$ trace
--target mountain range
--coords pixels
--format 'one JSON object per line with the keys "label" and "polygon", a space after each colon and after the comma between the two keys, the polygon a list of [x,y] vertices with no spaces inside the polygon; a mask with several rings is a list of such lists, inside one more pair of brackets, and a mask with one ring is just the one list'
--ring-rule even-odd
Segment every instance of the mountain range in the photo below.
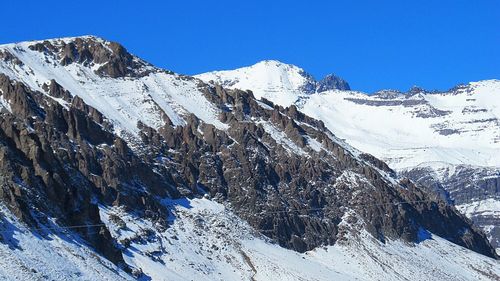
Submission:
{"label": "mountain range", "polygon": [[407,177],[438,193],[470,218],[487,233],[493,245],[500,248],[500,80],[486,80],[457,86],[447,91],[428,91],[414,86],[407,93],[391,90],[384,90],[371,94],[351,90],[346,82],[340,78],[336,78],[336,82],[312,92],[305,90],[309,85],[322,82],[317,82],[301,68],[276,61],[263,61],[252,66],[230,71],[216,71],[195,76],[207,82],[213,81],[226,87],[252,90],[256,97],[268,99],[283,106],[295,105],[301,111],[310,116],[323,121],[326,127],[355,148],[373,155],[385,162],[400,175]]}
{"label": "mountain range", "polygon": [[[129,53],[122,45],[92,36],[86,36],[0,45],[0,247],[0,280],[422,280],[499,280],[500,265],[493,245],[497,214],[484,203],[498,204],[494,154],[498,143],[494,122],[496,111],[493,97],[498,81],[486,81],[458,87],[449,93],[426,93],[414,88],[409,95],[387,90],[372,96],[350,90],[349,83],[332,74],[318,81],[298,67],[269,60],[248,68],[188,76],[161,69]],[[458,114],[463,100],[471,113]],[[466,143],[460,142],[483,132],[487,132]],[[489,231],[486,223],[490,218],[493,226]],[[464,162],[450,161],[459,155]],[[417,145],[428,145],[430,153]]]}

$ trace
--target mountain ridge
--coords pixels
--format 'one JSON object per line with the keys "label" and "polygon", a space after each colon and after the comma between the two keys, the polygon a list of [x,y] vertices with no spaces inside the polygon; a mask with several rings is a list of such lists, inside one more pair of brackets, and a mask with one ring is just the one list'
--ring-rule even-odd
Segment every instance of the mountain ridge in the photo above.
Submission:
{"label": "mountain ridge", "polygon": [[[372,154],[388,163],[390,167],[404,175],[429,186],[448,200],[455,200],[457,205],[469,204],[467,200],[456,198],[465,198],[448,183],[453,182],[453,178],[444,180],[436,178],[431,181],[426,177],[429,173],[422,173],[424,167],[430,167],[433,172],[440,168],[434,163],[445,163],[462,167],[468,166],[468,174],[495,174],[495,172],[484,173],[483,169],[500,170],[499,154],[500,148],[500,105],[496,97],[500,92],[500,80],[496,79],[485,80],[456,86],[447,91],[427,91],[420,88],[412,88],[407,93],[391,90],[385,90],[372,94],[355,91],[334,90],[310,95],[304,95],[300,101],[282,100],[273,96],[266,96],[265,80],[255,77],[246,77],[252,86],[251,90],[258,89],[264,97],[283,105],[294,104],[302,111],[311,116],[323,121],[332,132],[358,149]],[[500,200],[500,185],[494,181],[476,176],[474,188],[466,188],[474,194],[469,200],[474,206],[476,201],[490,198]],[[497,241],[500,237],[497,226],[500,219],[500,210],[492,210],[495,214],[486,218],[476,217],[478,221],[489,222],[482,225],[491,235],[492,241]],[[214,80],[213,73],[196,76],[207,81]],[[447,195],[446,189],[453,190],[453,196]],[[467,177],[462,177],[463,185],[467,185]],[[229,72],[222,72],[220,79],[226,80],[223,74]],[[236,77],[239,72],[236,69],[233,73]],[[491,190],[490,185],[496,186]],[[469,216],[476,216],[469,212]]]}
{"label": "mountain ridge", "polygon": [[[42,235],[61,247],[73,241],[60,233],[67,227],[84,225],[73,233],[86,241],[79,249],[96,252],[136,278],[159,278],[168,274],[189,279],[184,273],[214,276],[244,276],[268,249],[297,257],[299,261],[307,257],[282,250],[287,249],[302,253],[338,244],[352,250],[351,245],[368,246],[384,254],[384,244],[399,244],[395,249],[405,250],[403,244],[417,245],[421,243],[434,247],[433,254],[445,264],[437,249],[448,249],[460,255],[460,260],[478,269],[458,270],[456,274],[466,279],[491,279],[498,275],[496,261],[451,244],[448,240],[493,258],[497,257],[485,237],[451,206],[407,180],[395,177],[394,172],[383,162],[348,145],[330,132],[323,123],[300,112],[296,106],[283,107],[266,100],[257,100],[250,91],[233,90],[204,83],[200,80],[155,68],[132,57],[123,47],[106,42],[96,42],[89,38],[77,38],[72,41],[26,43],[0,48],[0,88],[2,111],[0,118],[0,178],[4,181],[0,194],[6,220],[19,228],[46,229]],[[0,250],[25,262],[27,253],[16,250],[17,243],[29,247],[27,236],[6,223],[1,226],[13,229],[11,236],[1,236]],[[252,238],[260,242],[264,250],[259,250],[230,235],[233,224],[247,224]],[[291,271],[291,265],[273,260],[283,272],[265,271],[265,262],[255,265],[276,278]],[[358,276],[369,280],[373,269],[357,264]],[[192,238],[208,229],[211,246]],[[210,212],[223,213],[222,221],[211,223]],[[61,232],[46,228],[50,221],[60,227]],[[446,272],[426,261],[425,268]],[[401,279],[397,270],[389,276],[395,280]],[[423,247],[413,253],[420,257],[424,256]],[[291,279],[301,279],[299,275],[287,275]],[[221,235],[232,238],[225,244]],[[335,269],[319,266],[318,271]],[[235,215],[224,213],[226,207]],[[228,272],[221,264],[231,266]],[[259,279],[267,278],[254,272]]]}

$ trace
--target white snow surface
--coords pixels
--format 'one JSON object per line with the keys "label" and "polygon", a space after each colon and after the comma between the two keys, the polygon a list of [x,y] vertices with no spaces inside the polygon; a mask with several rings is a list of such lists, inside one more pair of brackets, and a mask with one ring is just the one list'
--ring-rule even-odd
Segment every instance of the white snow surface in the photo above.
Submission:
{"label": "white snow surface", "polygon": [[240,68],[235,70],[223,71],[215,71],[194,76],[207,82],[212,80],[228,88],[232,88],[246,90],[251,90],[257,99],[264,97],[274,102],[284,106],[288,106],[293,104],[301,97],[306,95],[300,90],[311,78],[306,75],[304,70],[294,65],[287,64],[274,60],[266,60],[251,66]]}
{"label": "white snow surface", "polygon": [[[156,228],[150,222],[136,218],[118,208],[101,208],[101,218],[108,224],[113,236],[122,241],[128,237],[131,242],[125,253],[126,261],[154,280],[493,280],[500,277],[500,262],[478,254],[433,235],[428,239],[416,244],[407,244],[396,241],[389,241],[385,244],[380,243],[367,233],[361,232],[360,236],[349,238],[348,242],[321,248],[301,254],[278,246],[260,235],[223,205],[207,199],[181,200],[165,200],[165,204],[173,208],[172,225],[165,230],[149,236],[149,241],[133,239],[140,233],[151,233]],[[111,213],[125,222],[126,227],[120,227],[109,219]],[[351,227],[344,222],[343,227]]]}
{"label": "white snow surface", "polygon": [[[97,254],[94,249],[86,245],[78,235],[61,228],[54,230],[33,231],[21,224],[17,220],[4,206],[0,206],[0,280],[76,280],[105,280],[109,281],[120,280],[133,280],[130,276],[103,257]],[[57,227],[54,225],[49,228]]]}
{"label": "white snow surface", "polygon": [[11,112],[11,110],[10,103],[6,100],[5,100],[3,96],[0,96],[0,113],[3,110],[5,110],[9,112]]}
{"label": "white snow surface", "polygon": [[500,217],[500,200],[493,198],[488,198],[483,200],[479,200],[469,203],[465,204],[457,205],[457,209],[468,217],[483,215],[495,217]]}
{"label": "white snow surface", "polygon": [[[173,210],[168,229],[160,228],[149,221],[138,218],[118,207],[100,207],[100,216],[120,244],[128,243],[124,252],[124,258],[134,271],[145,273],[139,280],[324,280],[403,280],[407,281],[418,280],[498,280],[500,276],[500,262],[473,252],[431,234],[419,244],[409,244],[398,241],[388,241],[382,244],[364,231],[359,234],[350,236],[346,242],[338,243],[334,246],[321,247],[305,253],[298,253],[278,246],[262,236],[223,205],[204,198],[196,199],[164,200],[164,204]],[[132,280],[133,278],[96,253],[81,241],[78,236],[67,229],[31,231],[17,221],[3,206],[1,212],[2,222],[0,236],[0,280]],[[339,227],[354,228],[358,227],[342,222]],[[118,224],[116,217],[123,222]]]}
{"label": "white snow surface", "polygon": [[[499,239],[492,234],[498,226],[494,223],[498,220],[493,220],[500,217],[500,200],[497,198],[487,198],[482,200],[478,200],[465,204],[457,205],[456,207],[461,213],[465,214],[468,218],[482,217],[484,221],[489,222],[484,224],[482,228],[485,233],[490,240]],[[500,255],[500,248],[496,248],[496,252]]]}
{"label": "white snow surface", "polygon": [[[8,51],[22,61],[22,67],[5,61],[0,61],[0,71],[14,80],[23,82],[33,89],[44,93],[42,86],[53,79],[72,94],[80,97],[89,105],[97,109],[114,124],[117,133],[125,132],[134,135],[138,133],[137,122],[140,121],[149,126],[156,129],[165,124],[161,114],[162,109],[176,126],[185,124],[183,117],[191,112],[206,123],[210,123],[220,129],[226,129],[226,125],[218,120],[219,110],[208,101],[198,89],[196,79],[186,78],[176,74],[172,74],[150,67],[153,71],[147,76],[140,78],[124,78],[116,79],[98,76],[94,71],[100,65],[95,65],[87,67],[77,63],[62,66],[56,59],[41,52],[30,50],[29,46],[38,42],[24,42],[15,44],[0,45],[0,51]],[[59,44],[61,40],[67,42],[74,38],[48,40],[55,44]],[[108,42],[94,37],[106,46]],[[64,101],[59,101],[64,105]]]}

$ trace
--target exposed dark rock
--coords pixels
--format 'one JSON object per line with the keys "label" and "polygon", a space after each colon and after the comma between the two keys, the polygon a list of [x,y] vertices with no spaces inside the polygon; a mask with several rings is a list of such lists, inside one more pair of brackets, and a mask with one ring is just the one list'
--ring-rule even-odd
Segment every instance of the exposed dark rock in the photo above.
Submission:
{"label": "exposed dark rock", "polygon": [[127,77],[141,77],[150,74],[150,65],[139,59],[133,56],[122,46],[115,42],[110,42],[92,36],[76,38],[70,42],[66,42],[62,40],[54,42],[46,41],[28,46],[32,50],[42,52],[48,55],[54,56],[60,60],[61,65],[68,65],[73,63],[77,63],[89,66],[100,65],[98,69],[95,71],[98,75],[112,78]]}
{"label": "exposed dark rock", "polygon": [[[493,256],[492,251],[485,239],[468,225],[466,221],[450,207],[436,203],[409,204],[391,207],[391,202],[422,201],[433,197],[420,191],[409,182],[395,189],[370,165],[390,174],[394,173],[386,164],[370,155],[360,155],[367,164],[360,163],[356,158],[326,135],[323,124],[302,114],[293,107],[288,108],[276,107],[272,110],[267,110],[258,105],[250,93],[237,90],[230,91],[207,87],[204,92],[214,104],[230,104],[234,111],[225,113],[225,120],[231,126],[227,132],[218,131],[211,125],[202,124],[193,116],[183,129],[171,129],[167,126],[160,131],[165,141],[158,141],[158,136],[152,137],[157,144],[173,148],[181,152],[169,160],[180,164],[177,169],[180,173],[172,173],[177,183],[186,185],[186,191],[195,192],[196,186],[208,191],[211,197],[230,202],[237,213],[266,235],[276,240],[280,245],[300,251],[309,250],[320,245],[334,243],[337,239],[338,225],[344,214],[343,207],[353,204],[352,208],[357,209],[357,203],[368,202],[382,202],[383,206],[365,207],[358,209],[368,223],[367,227],[378,239],[401,238],[411,241],[416,241],[419,227],[424,227],[457,243]],[[316,159],[289,153],[280,145],[261,127],[247,121],[251,117],[269,121],[299,147],[305,147],[304,135],[308,135],[320,141],[332,155],[325,154]],[[343,171],[349,171],[362,178],[366,177],[374,187],[374,191],[363,184],[341,179]],[[467,229],[474,239],[461,237],[461,228]],[[348,199],[356,189],[358,196],[354,202]],[[202,136],[196,132],[201,125]],[[294,119],[306,124],[301,126]],[[437,225],[430,221],[441,221]]]}
{"label": "exposed dark rock", "polygon": [[392,176],[395,176],[396,174],[386,163],[382,161],[370,154],[362,153],[360,156],[360,158],[370,163],[377,168],[383,171],[388,173]]}
{"label": "exposed dark rock", "polygon": [[325,76],[322,80],[318,81],[316,89],[317,92],[322,92],[330,90],[350,90],[350,86],[349,85],[346,81],[339,77],[333,74],[328,74],[330,75]]}
{"label": "exposed dark rock", "polygon": [[[161,223],[166,216],[166,210],[155,200],[150,197],[150,193],[160,196],[177,196],[169,176],[161,177],[153,172],[151,168],[131,152],[126,143],[105,129],[102,114],[75,97],[69,109],[65,109],[55,101],[45,98],[42,93],[34,92],[4,76],[0,76],[0,86],[3,96],[7,98],[14,114],[7,113],[0,115],[0,156],[1,160],[0,173],[3,182],[0,198],[8,202],[12,212],[28,224],[35,225],[39,223],[31,214],[41,212],[48,216],[57,218],[63,225],[101,224],[97,205],[91,201],[96,195],[105,202],[118,204],[143,213],[148,217]],[[115,247],[108,231],[103,227],[90,227],[77,229],[90,244],[112,261],[118,263],[123,262],[120,251]],[[68,93],[64,89],[58,88],[59,93]],[[44,111],[37,104],[44,104]]]}
{"label": "exposed dark rock", "polygon": [[424,105],[429,103],[426,100],[422,99],[395,99],[391,100],[387,99],[377,100],[371,99],[370,100],[368,96],[367,99],[353,98],[345,98],[345,99],[354,103],[359,104],[374,106],[399,106],[412,107],[416,105]]}
{"label": "exposed dark rock", "polygon": [[[442,176],[438,175],[431,167],[418,167],[404,172],[403,175],[412,179],[423,187],[435,192],[450,203],[456,205],[470,204],[477,201],[484,200],[489,198],[498,200],[500,197],[500,171],[495,169],[474,167],[472,166],[460,165],[450,170],[445,171]],[[491,243],[495,247],[500,247],[500,218],[496,217],[492,214],[485,214],[480,213],[472,214],[471,218],[475,225],[482,228],[486,227],[491,228],[489,235]]]}
{"label": "exposed dark rock", "polygon": [[43,89],[48,92],[49,95],[55,98],[60,98],[67,102],[71,102],[72,97],[69,91],[63,89],[61,85],[60,85],[53,79],[51,80],[50,80],[49,84],[45,84],[43,85]]}
{"label": "exposed dark rock", "polygon": [[409,108],[413,108],[418,105],[417,109],[414,112],[414,116],[422,118],[427,118],[444,116],[450,114],[450,111],[439,110],[431,105],[428,101],[423,98],[413,98],[408,95],[399,94],[391,92],[380,92],[375,95],[378,99],[373,99],[368,96],[365,98],[345,98],[345,100],[358,104],[373,106],[401,106]]}
{"label": "exposed dark rock", "polygon": [[17,57],[13,55],[8,51],[4,50],[0,50],[0,59],[6,62],[10,62],[17,66],[21,66],[23,65],[22,61],[17,58]]}
{"label": "exposed dark rock", "polygon": [[300,90],[306,93],[312,94],[313,93],[319,93],[331,90],[350,90],[350,86],[346,81],[339,77],[333,74],[326,75],[321,81],[316,81],[313,76],[303,71],[299,74],[305,78],[306,82],[303,86],[301,86]]}
{"label": "exposed dark rock", "polygon": [[407,94],[411,96],[411,95],[424,94],[426,93],[426,90],[420,87],[413,85],[415,86],[413,86],[408,90]]}

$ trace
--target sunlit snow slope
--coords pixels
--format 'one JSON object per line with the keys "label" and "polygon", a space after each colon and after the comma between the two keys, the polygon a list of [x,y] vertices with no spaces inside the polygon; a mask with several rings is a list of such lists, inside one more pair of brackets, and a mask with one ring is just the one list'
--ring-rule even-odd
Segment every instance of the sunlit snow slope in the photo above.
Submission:
{"label": "sunlit snow slope", "polygon": [[[150,222],[138,219],[125,213],[120,208],[102,209],[101,215],[118,241],[128,239],[132,242],[126,255],[126,261],[134,266],[142,268],[144,273],[156,280],[401,280],[493,280],[500,275],[500,263],[495,260],[482,256],[430,234],[422,233],[422,242],[413,245],[393,241],[383,244],[374,239],[371,235],[362,232],[361,237],[349,237],[347,241],[301,254],[271,243],[222,205],[206,199],[199,199],[166,200],[165,204],[175,209],[174,214],[170,219],[173,223],[166,231],[156,236],[145,245],[139,237],[148,238],[147,232],[155,228]],[[341,227],[347,229],[361,227],[362,221],[357,226],[347,223],[349,213]],[[109,220],[110,216],[118,217],[123,221],[118,224]]]}
{"label": "sunlit snow slope", "polygon": [[69,230],[60,228],[55,224],[39,230],[35,230],[28,228],[17,220],[4,206],[0,204],[0,280],[104,280],[108,281],[117,280],[133,280],[130,276],[115,265],[98,254],[74,233]]}
{"label": "sunlit snow slope", "polygon": [[199,78],[203,80],[213,80],[218,82],[222,85],[229,88],[245,89],[251,89],[256,98],[264,97],[277,103],[286,106],[293,104],[301,97],[306,95],[302,89],[312,79],[304,71],[296,66],[282,63],[272,60],[260,62],[252,66],[239,69],[232,71],[223,71],[200,75]]}
{"label": "sunlit snow slope", "polygon": [[[172,225],[162,233],[156,233],[155,227],[151,222],[137,218],[118,208],[101,208],[101,217],[118,241],[129,241],[130,245],[124,255],[126,263],[141,269],[144,274],[155,280],[352,280],[475,280],[496,280],[500,275],[500,262],[484,256],[427,233],[422,233],[422,242],[413,245],[390,240],[384,245],[368,234],[361,232],[361,237],[350,237],[347,241],[301,254],[278,246],[259,234],[222,205],[206,199],[181,200],[165,200],[166,205],[174,208],[175,215],[170,218]],[[102,257],[97,255],[69,230],[60,228],[35,231],[29,230],[19,222],[3,207],[1,213],[3,217],[0,248],[0,280],[133,280],[130,276]],[[346,229],[361,227],[362,221],[357,225],[341,224]]]}

